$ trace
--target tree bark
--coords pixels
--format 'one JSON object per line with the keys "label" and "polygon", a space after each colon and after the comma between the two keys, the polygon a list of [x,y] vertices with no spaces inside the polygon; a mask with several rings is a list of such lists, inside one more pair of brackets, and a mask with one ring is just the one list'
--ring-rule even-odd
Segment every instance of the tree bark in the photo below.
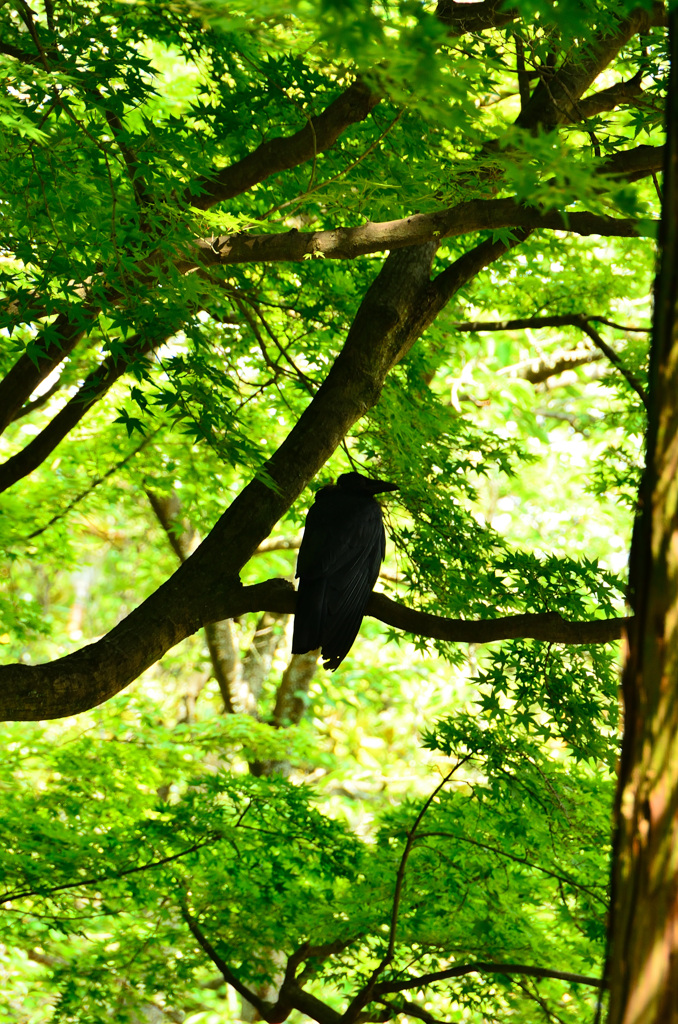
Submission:
{"label": "tree bark", "polygon": [[660,267],[655,287],[655,311],[650,372],[650,415],[648,433],[647,459],[631,553],[631,598],[636,615],[629,633],[629,650],[623,678],[625,725],[616,808],[617,826],[613,872],[609,970],[610,1001],[609,1024],[678,1024],[678,306],[678,10],[670,18],[671,77],[667,115],[668,134],[660,249]]}

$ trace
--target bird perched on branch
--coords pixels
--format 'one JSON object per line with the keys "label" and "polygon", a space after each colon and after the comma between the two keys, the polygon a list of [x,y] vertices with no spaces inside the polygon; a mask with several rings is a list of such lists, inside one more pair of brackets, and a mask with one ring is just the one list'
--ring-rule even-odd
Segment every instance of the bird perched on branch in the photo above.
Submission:
{"label": "bird perched on branch", "polygon": [[348,653],[357,634],[385,554],[385,534],[380,503],[373,498],[376,493],[397,490],[397,486],[386,481],[371,479],[355,472],[340,475],[336,484],[324,487],[319,491],[307,515],[304,533],[298,556],[296,575],[299,579],[292,649],[292,653],[300,654],[321,648],[325,669],[335,670]]}

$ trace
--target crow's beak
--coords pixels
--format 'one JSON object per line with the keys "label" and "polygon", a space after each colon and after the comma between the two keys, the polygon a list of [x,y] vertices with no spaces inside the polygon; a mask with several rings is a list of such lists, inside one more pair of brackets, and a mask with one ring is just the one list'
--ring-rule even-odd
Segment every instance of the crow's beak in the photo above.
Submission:
{"label": "crow's beak", "polygon": [[374,481],[375,486],[374,493],[391,492],[398,490],[398,485],[385,481],[378,481]]}

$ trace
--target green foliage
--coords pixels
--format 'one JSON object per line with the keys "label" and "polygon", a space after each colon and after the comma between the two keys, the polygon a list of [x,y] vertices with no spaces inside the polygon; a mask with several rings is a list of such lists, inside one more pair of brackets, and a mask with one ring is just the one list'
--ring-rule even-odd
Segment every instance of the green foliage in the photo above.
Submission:
{"label": "green foliage", "polygon": [[[420,805],[409,800],[385,812],[372,844],[359,841],[345,824],[324,814],[310,788],[238,772],[238,758],[271,755],[273,738],[249,718],[217,718],[169,729],[159,724],[160,707],[120,698],[86,725],[62,731],[55,745],[55,728],[7,728],[0,791],[3,821],[11,824],[3,836],[0,872],[5,881],[2,941],[28,951],[50,947],[46,984],[57,993],[53,1020],[102,1021],[114,1009],[120,1020],[134,1019],[134,1006],[161,991],[168,1003],[191,1005],[206,969],[187,924],[193,918],[242,981],[260,984],[272,980],[271,948],[289,955],[304,944],[335,947],[336,956],[309,966],[320,982],[367,978],[388,932],[396,876]],[[405,969],[421,977],[462,956],[528,962],[539,957],[549,929],[559,936],[550,953],[585,971],[594,947],[603,941],[607,822],[604,811],[609,779],[593,768],[546,756],[544,747],[497,723],[490,731],[465,724],[462,739],[449,724],[425,740],[451,752],[460,743],[472,756],[462,782],[451,781],[420,823],[408,862],[399,910],[396,950],[383,982],[400,980]],[[486,994],[488,1006],[499,1011],[518,995],[512,985]],[[275,740],[277,756],[304,756],[286,732]],[[471,1006],[477,996],[462,980],[452,987],[452,1000]],[[72,975],[67,964],[77,950],[78,972]],[[570,1019],[586,1005],[577,999],[569,1009]],[[19,803],[24,811],[19,821],[11,811]]]}
{"label": "green foliage", "polygon": [[[73,1],[1,6],[0,83],[0,370],[6,375],[22,355],[33,368],[57,345],[53,370],[2,436],[2,456],[9,461],[50,428],[74,395],[86,414],[33,471],[0,496],[0,647],[8,662],[55,661],[106,633],[162,584],[221,515],[283,441],[325,379],[385,256],[197,265],[194,245],[226,236],[332,231],[511,197],[533,210],[633,218],[636,238],[534,231],[517,246],[517,228],[501,224],[441,239],[434,279],[487,239],[509,250],[466,283],[388,379],[377,405],[358,422],[311,488],[352,467],[396,481],[400,490],[384,502],[389,546],[383,589],[413,609],[466,620],[555,611],[571,622],[623,615],[626,557],[641,465],[645,412],[638,394],[576,324],[497,328],[515,318],[586,316],[640,386],[645,387],[656,183],[600,173],[606,159],[661,142],[667,65],[664,29],[653,27],[612,54],[587,95],[640,75],[643,94],[581,120],[524,130],[516,69],[522,52],[529,88],[588,60],[637,3],[517,1],[515,18],[485,31],[445,25],[428,5],[408,0],[242,0],[238,3]],[[469,964],[519,964],[598,977],[603,961],[613,768],[618,754],[617,653],[613,645],[565,645],[521,638],[483,647],[430,641],[368,621],[340,670],[286,686],[290,630],[286,618],[251,615],[229,625],[231,684],[243,706],[226,715],[214,644],[194,635],[138,680],[133,692],[71,722],[4,725],[0,763],[0,986],[8,992],[0,1024],[164,1020],[231,1022],[241,1013],[197,931],[240,983],[273,1002],[289,957],[297,954],[297,978],[322,1004],[341,1014],[374,975],[386,989],[365,1010],[402,1019],[465,1021],[578,1022],[592,1016],[596,993],[587,984],[484,970],[445,979],[425,976]],[[333,145],[300,162],[291,159],[206,211],[199,203],[225,170],[303,132],[359,77],[382,98],[369,115],[343,127]],[[243,572],[243,584],[294,575],[295,545],[312,495],[306,492]],[[95,374],[106,358],[117,376],[104,393]],[[162,523],[148,497],[172,509]],[[450,778],[427,806],[441,773]]]}

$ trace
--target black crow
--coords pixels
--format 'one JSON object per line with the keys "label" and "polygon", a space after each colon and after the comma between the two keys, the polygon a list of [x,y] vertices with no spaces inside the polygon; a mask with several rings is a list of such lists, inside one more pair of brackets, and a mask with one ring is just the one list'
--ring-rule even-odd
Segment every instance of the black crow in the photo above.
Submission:
{"label": "black crow", "polygon": [[299,654],[321,648],[325,669],[335,670],[348,653],[359,630],[366,606],[378,576],[385,553],[385,536],[381,507],[374,497],[376,493],[398,490],[395,484],[366,477],[356,472],[340,475],[336,485],[322,487],[307,515],[304,533],[298,557],[296,575],[299,579],[292,649],[292,653]]}

